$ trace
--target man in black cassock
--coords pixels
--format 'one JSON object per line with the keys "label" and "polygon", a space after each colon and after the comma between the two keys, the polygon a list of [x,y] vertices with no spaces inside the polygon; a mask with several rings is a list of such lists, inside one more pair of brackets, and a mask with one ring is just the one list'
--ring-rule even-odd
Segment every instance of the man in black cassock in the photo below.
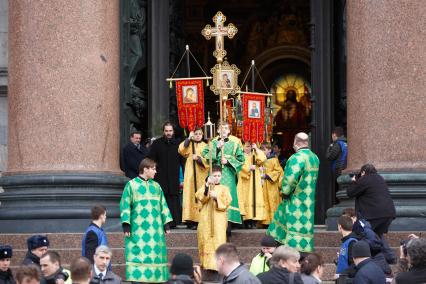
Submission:
{"label": "man in black cassock", "polygon": [[165,196],[168,206],[173,218],[173,222],[170,223],[170,228],[175,228],[181,221],[182,210],[179,199],[179,181],[180,167],[184,165],[184,161],[182,157],[178,152],[179,141],[174,138],[174,127],[170,122],[166,122],[163,126],[163,136],[155,140],[151,146],[148,157],[154,160],[157,164],[156,168],[157,172],[155,179],[160,185]]}
{"label": "man in black cassock", "polygon": [[130,136],[130,141],[126,144],[122,150],[120,164],[121,169],[125,174],[128,178],[132,179],[138,176],[139,170],[139,165],[142,160],[146,157],[148,151],[143,143],[141,143],[141,133],[137,131],[133,131]]}

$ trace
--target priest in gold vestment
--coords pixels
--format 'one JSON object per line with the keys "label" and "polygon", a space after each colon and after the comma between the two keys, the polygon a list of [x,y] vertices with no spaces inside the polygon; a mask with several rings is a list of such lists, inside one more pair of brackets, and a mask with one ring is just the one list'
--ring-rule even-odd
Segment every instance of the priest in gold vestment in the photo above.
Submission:
{"label": "priest in gold vestment", "polygon": [[[244,221],[251,220],[256,220],[260,221],[264,219],[264,197],[262,188],[260,168],[266,160],[266,157],[262,151],[257,148],[256,144],[252,144],[245,142],[244,149],[245,161],[239,175],[238,186],[238,196],[240,203],[240,208]],[[253,155],[254,157],[254,164],[253,161]]]}
{"label": "priest in gold vestment", "polygon": [[212,174],[207,181],[196,193],[196,198],[201,202],[202,206],[200,211],[198,228],[197,231],[199,254],[200,262],[203,269],[216,270],[215,251],[221,244],[226,243],[227,215],[227,209],[231,203],[232,198],[228,187],[220,184],[222,167],[214,166],[212,170]]}
{"label": "priest in gold vestment", "polygon": [[269,225],[271,222],[275,212],[280,204],[282,197],[280,191],[281,183],[284,173],[282,168],[278,159],[272,151],[271,145],[269,143],[265,143],[262,145],[262,149],[267,159],[263,166],[262,170],[263,187],[265,207],[265,217],[261,224]]}
{"label": "priest in gold vestment", "polygon": [[183,187],[183,202],[182,221],[187,222],[190,227],[192,222],[198,222],[200,208],[201,204],[195,197],[196,190],[202,187],[208,174],[208,164],[202,162],[201,154],[206,144],[202,141],[203,133],[199,128],[194,131],[191,131],[188,138],[183,141],[179,146],[178,151],[180,155],[186,158]]}

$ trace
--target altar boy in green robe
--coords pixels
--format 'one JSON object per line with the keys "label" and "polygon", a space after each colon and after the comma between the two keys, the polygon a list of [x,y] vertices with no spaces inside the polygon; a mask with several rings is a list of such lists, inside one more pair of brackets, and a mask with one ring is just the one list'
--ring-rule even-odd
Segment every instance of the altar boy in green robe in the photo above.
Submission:
{"label": "altar boy in green robe", "polygon": [[311,151],[308,146],[308,134],[301,132],[295,136],[293,147],[296,153],[291,156],[288,160],[285,167],[281,190],[283,196],[283,200],[280,204],[268,229],[267,234],[273,237],[276,241],[294,248],[301,252],[311,252],[315,249],[313,240],[314,234],[315,191],[319,167],[319,160],[316,154]]}
{"label": "altar boy in green robe", "polygon": [[169,279],[166,245],[165,234],[169,233],[168,223],[172,221],[171,215],[161,188],[159,184],[153,180],[156,173],[156,165],[154,161],[146,157],[140,164],[139,169],[139,176],[129,181],[125,186],[120,203],[121,221],[125,237],[126,280],[134,282],[160,283],[165,282]]}

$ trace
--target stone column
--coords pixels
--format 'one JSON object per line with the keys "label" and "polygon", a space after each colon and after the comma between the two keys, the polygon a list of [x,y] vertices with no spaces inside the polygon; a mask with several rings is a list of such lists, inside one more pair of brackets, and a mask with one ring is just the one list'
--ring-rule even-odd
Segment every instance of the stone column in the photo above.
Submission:
{"label": "stone column", "polygon": [[109,217],[118,218],[118,202],[125,179],[119,168],[119,0],[97,1],[78,1],[58,0],[53,1],[9,1],[9,111],[8,162],[7,171],[0,180],[5,192],[0,195],[0,226],[3,232],[34,232],[79,231],[87,225],[90,218],[89,209],[95,202],[107,206]]}
{"label": "stone column", "polygon": [[6,170],[7,152],[7,79],[8,53],[8,42],[7,44],[8,36],[8,0],[0,0],[0,173]]}
{"label": "stone column", "polygon": [[[348,134],[348,172],[359,169],[364,163],[373,163],[387,181],[397,208],[397,218],[392,224],[392,230],[411,230],[424,228],[426,224],[426,154],[425,148],[426,130],[425,110],[426,104],[425,90],[426,86],[426,55],[424,51],[426,44],[425,18],[426,6],[422,0],[401,1],[395,0],[381,0],[369,1],[349,0],[347,4],[347,30]],[[350,181],[347,175],[340,178],[341,190],[338,197],[343,201],[337,206],[329,210],[327,222],[330,228],[335,228],[335,219],[340,213],[342,208],[351,205],[344,192]]]}
{"label": "stone column", "polygon": [[169,68],[170,45],[169,42],[169,0],[158,0],[154,1],[148,1],[148,77],[148,90],[149,94],[148,105],[148,127],[150,137],[161,135],[163,131],[162,126],[165,121],[169,119],[170,98],[169,97],[169,84],[164,80],[171,74]]}
{"label": "stone column", "polygon": [[332,61],[332,25],[333,5],[332,1],[328,0],[322,1],[310,0],[311,12],[311,41],[310,48],[312,49],[311,58],[312,102],[312,119],[311,123],[312,127],[312,149],[318,156],[320,160],[319,174],[317,182],[315,214],[315,223],[320,224],[324,224],[325,220],[325,213],[328,208],[333,205],[334,197],[331,191],[333,180],[330,170],[330,164],[326,159],[325,154],[330,142],[332,127],[332,103],[331,103],[333,91]]}

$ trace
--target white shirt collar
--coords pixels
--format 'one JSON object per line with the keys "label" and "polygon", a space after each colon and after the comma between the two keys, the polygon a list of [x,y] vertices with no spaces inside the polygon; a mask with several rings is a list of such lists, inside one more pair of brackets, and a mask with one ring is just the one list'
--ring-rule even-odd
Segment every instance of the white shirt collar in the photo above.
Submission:
{"label": "white shirt collar", "polygon": [[98,266],[94,265],[94,269],[96,276],[99,276],[100,273],[104,274],[103,275],[102,279],[106,276],[107,270],[103,271],[101,271],[96,267]]}

